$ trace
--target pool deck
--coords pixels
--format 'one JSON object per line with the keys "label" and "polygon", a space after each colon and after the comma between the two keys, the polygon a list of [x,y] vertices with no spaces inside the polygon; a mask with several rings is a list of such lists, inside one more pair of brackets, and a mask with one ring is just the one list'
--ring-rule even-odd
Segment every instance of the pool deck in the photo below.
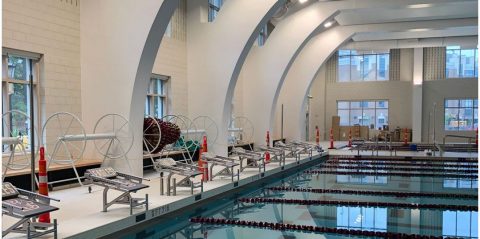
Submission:
{"label": "pool deck", "polygon": [[[280,173],[285,170],[299,166],[293,158],[286,158],[285,165],[283,168],[276,162],[272,162],[266,165],[265,172],[263,175],[256,168],[246,168],[241,174],[237,184],[237,178],[232,182],[230,177],[217,177],[212,181],[204,182],[204,192],[200,194],[200,188],[194,189],[194,195],[190,195],[190,188],[177,188],[177,196],[172,196],[160,195],[160,178],[158,173],[151,173],[143,176],[151,180],[143,182],[151,187],[132,194],[135,197],[144,197],[147,193],[149,197],[149,210],[145,212],[145,207],[139,207],[133,210],[133,215],[129,216],[129,207],[125,205],[114,205],[108,208],[108,212],[102,212],[102,202],[103,188],[92,184],[92,193],[88,193],[87,187],[76,187],[64,189],[60,189],[50,192],[51,197],[62,200],[59,202],[53,202],[52,205],[61,209],[51,213],[51,219],[58,219],[58,238],[96,238],[101,237],[163,215],[193,204],[221,194],[233,189],[272,175]],[[311,160],[307,155],[301,155],[300,165],[313,160],[318,160],[327,153],[319,154],[315,152]],[[2,225],[4,229],[16,221],[10,217],[3,215]],[[11,233],[6,238],[24,238],[24,235]],[[117,191],[109,190],[109,199],[115,197],[120,194]],[[53,234],[49,234],[40,238],[53,238]]]}
{"label": "pool deck", "polygon": [[[177,196],[160,196],[160,179],[158,173],[152,173],[144,176],[152,181],[144,182],[151,187],[131,195],[135,197],[144,197],[147,192],[149,196],[149,210],[145,211],[144,207],[135,208],[131,217],[129,213],[129,207],[124,205],[112,205],[107,212],[102,212],[102,195],[103,187],[92,185],[92,193],[88,193],[87,187],[76,187],[51,191],[50,196],[61,200],[61,202],[55,202],[51,204],[61,209],[52,213],[50,217],[58,219],[58,238],[97,238],[135,225],[204,200],[208,199],[244,185],[298,166],[294,158],[287,158],[283,169],[276,161],[267,165],[263,176],[255,168],[247,168],[242,172],[238,183],[233,183],[229,177],[219,177],[204,184],[204,192],[200,194],[200,189],[196,189],[191,196],[189,188],[177,188]],[[313,160],[317,160],[326,155],[357,155],[357,150],[342,149],[333,149],[321,154],[315,153],[311,159],[306,155],[301,156],[300,165]],[[478,153],[455,153],[447,152],[441,157],[457,157],[476,158]],[[425,156],[424,152],[399,151],[396,156]],[[3,216],[2,225],[4,229],[15,222],[11,217]],[[25,238],[20,234],[12,234],[4,238]],[[109,199],[120,194],[115,191],[109,190]],[[390,156],[390,151],[379,151],[379,156]],[[335,147],[344,146],[348,142],[335,142]],[[361,155],[372,155],[372,151],[361,151]],[[328,148],[329,142],[320,142],[324,149]],[[51,234],[40,238],[52,238]]]}

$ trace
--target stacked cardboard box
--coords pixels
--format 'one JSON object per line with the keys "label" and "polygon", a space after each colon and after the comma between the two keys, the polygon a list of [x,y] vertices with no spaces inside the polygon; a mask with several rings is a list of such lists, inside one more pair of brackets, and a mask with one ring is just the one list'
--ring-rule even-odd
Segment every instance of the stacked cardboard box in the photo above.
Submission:
{"label": "stacked cardboard box", "polygon": [[362,139],[368,139],[369,137],[369,131],[368,126],[340,126],[340,117],[338,116],[332,116],[332,128],[334,140],[347,141],[348,141],[349,137],[350,130],[351,130],[352,138],[357,139],[361,138]]}

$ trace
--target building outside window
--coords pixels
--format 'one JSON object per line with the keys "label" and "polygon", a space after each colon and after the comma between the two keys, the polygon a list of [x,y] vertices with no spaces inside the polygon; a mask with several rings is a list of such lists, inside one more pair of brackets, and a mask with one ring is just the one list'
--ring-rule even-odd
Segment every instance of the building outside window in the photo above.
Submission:
{"label": "building outside window", "polygon": [[[34,69],[38,59],[34,59],[20,55],[2,55],[2,67],[3,71],[2,88],[2,113],[15,110],[25,114],[31,118],[30,109],[32,106],[30,103],[30,81],[33,80],[34,89],[34,102],[37,103],[36,91],[38,86],[38,78],[35,69]],[[19,114],[11,114],[12,116],[8,119],[2,119],[2,128],[3,136],[8,137],[30,137],[30,133],[31,123],[29,119]],[[11,148],[7,147],[2,147],[2,152],[9,152]],[[36,112],[35,118],[38,123],[39,121]],[[28,150],[29,144],[25,143],[24,145]],[[34,109],[37,113],[38,108],[34,105]],[[23,140],[27,143],[26,138]],[[20,148],[15,149],[20,151]],[[6,128],[10,126],[10,129]]]}
{"label": "building outside window", "polygon": [[478,99],[446,99],[444,105],[445,109],[445,122],[444,126],[445,130],[450,131],[469,131],[477,129],[478,125],[478,113],[477,111]]}
{"label": "building outside window", "polygon": [[362,230],[375,231],[380,231],[384,232],[387,231],[387,208],[358,207],[349,207],[343,206],[341,207],[337,207],[337,228],[348,229]]}
{"label": "building outside window", "polygon": [[478,232],[477,228],[478,222],[478,212],[474,211],[443,211],[443,219],[442,232],[443,236],[451,237],[470,238],[478,238]]}
{"label": "building outside window", "polygon": [[150,84],[148,90],[145,105],[145,116],[149,115],[157,118],[161,118],[165,115],[166,111],[166,101],[167,97],[166,82],[171,78],[167,76],[157,75],[153,75],[150,80]]}
{"label": "building outside window", "polygon": [[450,46],[446,48],[446,78],[469,78],[478,77],[478,72],[477,68],[478,64],[478,49],[462,49],[458,46]]}
{"label": "building outside window", "polygon": [[208,21],[212,23],[217,16],[220,9],[224,2],[224,0],[208,0],[208,6],[209,4],[208,13]]}
{"label": "building outside window", "polygon": [[463,179],[449,178],[445,178],[443,182],[443,188],[452,188],[471,189],[475,189],[475,191],[478,187],[478,180],[476,179]]}
{"label": "building outside window", "polygon": [[337,101],[337,115],[340,116],[340,125],[343,126],[355,126],[353,125],[369,126],[369,128],[372,124],[374,128],[381,128],[385,125],[388,125],[388,100],[370,100],[366,101]]}
{"label": "building outside window", "polygon": [[382,51],[378,52],[372,51],[341,50],[340,50],[338,52],[338,67],[337,82],[345,82],[368,81],[385,81],[389,80],[389,53]]}

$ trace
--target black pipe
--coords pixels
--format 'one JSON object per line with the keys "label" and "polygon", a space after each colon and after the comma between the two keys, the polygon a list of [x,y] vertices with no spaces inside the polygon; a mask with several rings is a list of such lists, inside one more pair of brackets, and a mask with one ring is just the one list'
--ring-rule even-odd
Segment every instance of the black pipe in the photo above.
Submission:
{"label": "black pipe", "polygon": [[32,59],[29,59],[30,74],[29,76],[30,80],[29,84],[30,88],[29,90],[30,100],[30,134],[31,138],[30,139],[31,146],[30,150],[31,158],[31,192],[35,192],[36,189],[35,184],[35,141],[34,122],[35,122],[34,111],[34,92],[33,87],[34,89],[33,78],[33,66]]}

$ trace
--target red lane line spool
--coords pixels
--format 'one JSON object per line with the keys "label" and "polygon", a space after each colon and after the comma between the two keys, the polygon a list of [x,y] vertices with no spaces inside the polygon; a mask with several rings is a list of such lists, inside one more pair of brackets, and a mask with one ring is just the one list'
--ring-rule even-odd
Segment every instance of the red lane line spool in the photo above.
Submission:
{"label": "red lane line spool", "polygon": [[[48,182],[46,164],[45,156],[44,147],[40,147],[39,171],[39,194],[46,196],[48,196]],[[46,223],[50,223],[50,214],[48,213],[44,213],[39,216],[39,222]]]}

